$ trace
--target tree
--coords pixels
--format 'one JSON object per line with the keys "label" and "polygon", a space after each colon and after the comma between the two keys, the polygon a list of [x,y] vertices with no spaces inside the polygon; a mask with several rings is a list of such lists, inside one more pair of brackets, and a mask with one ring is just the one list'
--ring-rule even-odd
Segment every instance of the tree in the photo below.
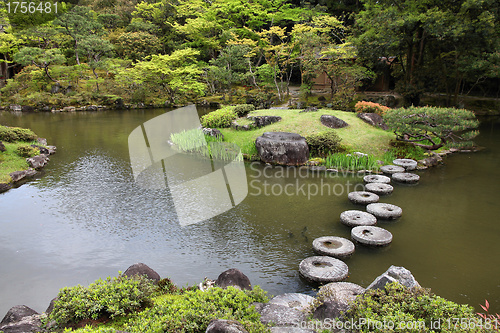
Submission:
{"label": "tree", "polygon": [[96,79],[96,87],[97,93],[99,90],[99,78],[96,70],[100,65],[103,58],[112,54],[113,46],[108,40],[100,38],[96,36],[90,36],[82,39],[79,45],[79,51],[87,55],[88,64],[92,71]]}
{"label": "tree", "polygon": [[425,149],[432,150],[438,149],[446,144],[453,146],[469,146],[473,145],[471,140],[479,133],[476,131],[463,132],[472,129],[477,128],[479,124],[473,112],[463,109],[444,108],[432,107],[408,107],[410,108],[392,109],[387,111],[384,115],[384,120],[389,128],[395,132],[397,140],[412,143]]}
{"label": "tree", "polygon": [[62,31],[71,37],[74,42],[74,48],[76,63],[80,65],[79,52],[79,44],[83,39],[93,35],[101,36],[104,32],[102,24],[97,21],[94,17],[94,14],[87,7],[75,6],[74,8],[57,19],[55,23],[62,27]]}
{"label": "tree", "polygon": [[43,70],[48,78],[52,81],[57,82],[57,80],[53,79],[49,73],[49,66],[57,64],[61,64],[65,62],[65,58],[59,49],[51,49],[45,50],[40,48],[34,47],[23,47],[13,57],[14,61],[23,65],[27,65],[32,64]]}
{"label": "tree", "polygon": [[[395,56],[399,59],[394,71],[398,79],[397,89],[402,93],[408,104],[418,105],[423,92],[430,89],[430,85],[441,91],[443,86],[448,93],[457,95],[466,80],[476,81],[477,77],[483,76],[487,67],[495,66],[495,63],[480,69],[481,62],[489,61],[498,48],[500,37],[498,3],[494,0],[402,0],[366,0],[365,9],[358,14],[356,19],[357,35],[354,41],[361,57],[375,63],[379,62],[381,57],[389,58]],[[455,85],[454,90],[449,86]]]}
{"label": "tree", "polygon": [[144,60],[148,56],[152,54],[156,54],[160,52],[162,48],[159,38],[152,34],[144,31],[140,31],[138,32],[126,32],[119,34],[113,42],[116,47],[116,51],[117,55],[124,59],[129,59],[135,61]]}
{"label": "tree", "polygon": [[147,84],[152,87],[159,86],[168,94],[170,103],[175,104],[178,95],[189,95],[187,94],[199,95],[204,91],[205,85],[199,81],[202,71],[197,63],[196,58],[200,52],[192,49],[182,49],[174,52],[170,55],[152,55],[148,61],[139,61],[133,68],[122,71],[118,76],[121,81],[126,82],[131,80],[138,84]]}

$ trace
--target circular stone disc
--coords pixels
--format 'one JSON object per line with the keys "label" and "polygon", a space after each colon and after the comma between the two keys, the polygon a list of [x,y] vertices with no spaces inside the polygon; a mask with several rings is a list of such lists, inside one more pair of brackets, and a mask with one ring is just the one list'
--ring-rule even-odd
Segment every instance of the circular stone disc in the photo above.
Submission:
{"label": "circular stone disc", "polygon": [[369,183],[365,185],[365,190],[371,192],[372,192],[378,195],[385,195],[389,194],[393,192],[393,186],[383,183]]}
{"label": "circular stone disc", "polygon": [[393,162],[394,165],[397,165],[403,167],[407,170],[415,170],[417,167],[418,162],[412,159],[395,159]]}
{"label": "circular stone disc", "polygon": [[413,184],[418,183],[420,176],[416,174],[410,173],[396,173],[398,174],[393,174],[392,177],[395,181],[402,183]]}
{"label": "circular stone disc", "polygon": [[369,183],[387,183],[387,184],[391,182],[391,180],[389,177],[381,175],[368,175],[363,177],[364,182]]}
{"label": "circular stone disc", "polygon": [[381,166],[380,169],[384,174],[388,174],[401,173],[405,172],[405,168],[400,166],[392,165],[383,165],[385,166]]}
{"label": "circular stone disc", "polygon": [[316,282],[335,282],[343,280],[348,277],[348,266],[343,261],[327,256],[315,256],[304,259],[299,265],[299,271],[302,276],[308,280]]}
{"label": "circular stone disc", "polygon": [[378,222],[375,216],[369,213],[357,210],[349,210],[341,213],[340,216],[341,223],[350,227],[361,226],[374,225]]}
{"label": "circular stone disc", "polygon": [[388,231],[382,228],[373,226],[359,226],[351,229],[351,237],[355,240],[362,244],[379,246],[391,244],[392,240],[392,234]]}
{"label": "circular stone disc", "polygon": [[401,216],[402,214],[402,209],[398,206],[390,204],[384,203],[375,203],[371,204],[369,204],[366,208],[368,213],[373,214],[376,218],[385,219],[395,219]]}
{"label": "circular stone disc", "polygon": [[356,204],[366,204],[375,203],[379,201],[379,196],[371,192],[363,191],[355,191],[357,192],[352,192],[348,194],[348,199],[352,202]]}
{"label": "circular stone disc", "polygon": [[355,250],[355,245],[349,240],[341,237],[329,236],[324,236],[315,239],[312,244],[313,248],[315,252],[321,255],[329,256],[337,258],[344,258],[350,256]]}

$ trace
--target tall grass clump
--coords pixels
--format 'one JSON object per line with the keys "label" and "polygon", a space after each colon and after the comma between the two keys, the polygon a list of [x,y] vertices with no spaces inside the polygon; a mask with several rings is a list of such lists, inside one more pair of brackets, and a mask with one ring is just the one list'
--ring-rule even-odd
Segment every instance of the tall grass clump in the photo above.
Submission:
{"label": "tall grass clump", "polygon": [[353,171],[366,170],[379,170],[380,166],[377,160],[374,156],[370,155],[364,155],[340,153],[329,154],[325,159],[325,166],[328,168]]}

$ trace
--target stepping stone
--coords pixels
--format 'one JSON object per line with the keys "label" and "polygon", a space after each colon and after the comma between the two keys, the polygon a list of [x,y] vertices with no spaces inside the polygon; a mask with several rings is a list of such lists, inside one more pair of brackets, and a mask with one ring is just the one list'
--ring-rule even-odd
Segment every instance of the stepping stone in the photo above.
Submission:
{"label": "stepping stone", "polygon": [[395,205],[384,203],[375,203],[371,204],[369,204],[366,208],[367,212],[373,215],[377,218],[384,219],[394,219],[399,218],[402,214],[402,209],[399,207]]}
{"label": "stepping stone", "polygon": [[392,234],[388,231],[382,228],[373,226],[359,226],[351,229],[351,237],[358,242],[365,245],[382,246],[387,245],[391,243],[393,238]]}
{"label": "stepping stone", "polygon": [[405,168],[400,166],[392,165],[383,165],[385,166],[381,166],[380,169],[384,174],[388,174],[391,175],[395,173],[401,173],[405,172]]}
{"label": "stepping stone", "polygon": [[384,183],[388,184],[392,181],[391,180],[389,177],[381,175],[368,175],[363,177],[364,182],[369,183]]}
{"label": "stepping stone", "polygon": [[304,259],[299,265],[299,273],[306,279],[310,281],[324,283],[341,281],[347,278],[348,274],[348,266],[343,261],[327,256],[315,256]]}
{"label": "stepping stone", "polygon": [[378,195],[385,195],[389,194],[393,192],[393,186],[383,183],[369,183],[365,185],[365,190],[371,192],[372,192]]}
{"label": "stepping stone", "polygon": [[349,210],[341,213],[340,218],[341,223],[350,227],[361,226],[374,225],[378,222],[375,216],[369,213],[357,210]]}
{"label": "stepping stone", "polygon": [[415,184],[419,182],[420,176],[416,174],[410,173],[398,173],[392,175],[392,179],[398,182],[402,183],[411,184]]}
{"label": "stepping stone", "polygon": [[355,245],[349,240],[341,237],[331,236],[324,236],[315,239],[312,244],[314,251],[320,255],[330,256],[337,258],[344,258],[350,256],[355,250]]}
{"label": "stepping stone", "polygon": [[394,161],[393,159],[393,164],[399,166],[403,167],[407,170],[415,170],[417,167],[418,162],[412,159],[395,159]]}
{"label": "stepping stone", "polygon": [[365,191],[355,191],[357,192],[352,192],[348,194],[348,198],[352,203],[359,204],[365,204],[375,203],[379,201],[379,196],[373,193]]}

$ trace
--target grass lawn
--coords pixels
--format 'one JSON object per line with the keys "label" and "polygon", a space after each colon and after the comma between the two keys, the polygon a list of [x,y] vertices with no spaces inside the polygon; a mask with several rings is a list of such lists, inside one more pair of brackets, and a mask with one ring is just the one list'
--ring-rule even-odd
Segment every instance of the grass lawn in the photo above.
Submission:
{"label": "grass lawn", "polygon": [[[358,118],[355,113],[335,110],[322,109],[317,112],[309,112],[299,113],[300,110],[278,109],[271,109],[267,110],[255,110],[248,115],[257,116],[278,116],[282,117],[282,121],[258,129],[247,131],[239,131],[229,128],[220,129],[224,136],[226,141],[233,142],[239,146],[244,154],[256,154],[255,143],[255,139],[260,136],[265,132],[290,132],[299,134],[305,137],[311,134],[329,131],[335,131],[342,140],[342,144],[350,150],[370,154],[380,159],[389,147],[389,141],[396,138],[393,133],[376,128],[369,125]],[[320,115],[332,115],[347,122],[349,126],[339,129],[331,129],[320,123]]]}
{"label": "grass lawn", "polygon": [[25,157],[19,156],[16,152],[17,147],[22,146],[33,144],[41,145],[36,142],[27,143],[29,142],[21,142],[13,143],[3,142],[5,146],[6,150],[5,152],[0,152],[0,183],[8,183],[12,181],[12,180],[9,174],[15,171],[27,170],[29,166],[27,162]]}

